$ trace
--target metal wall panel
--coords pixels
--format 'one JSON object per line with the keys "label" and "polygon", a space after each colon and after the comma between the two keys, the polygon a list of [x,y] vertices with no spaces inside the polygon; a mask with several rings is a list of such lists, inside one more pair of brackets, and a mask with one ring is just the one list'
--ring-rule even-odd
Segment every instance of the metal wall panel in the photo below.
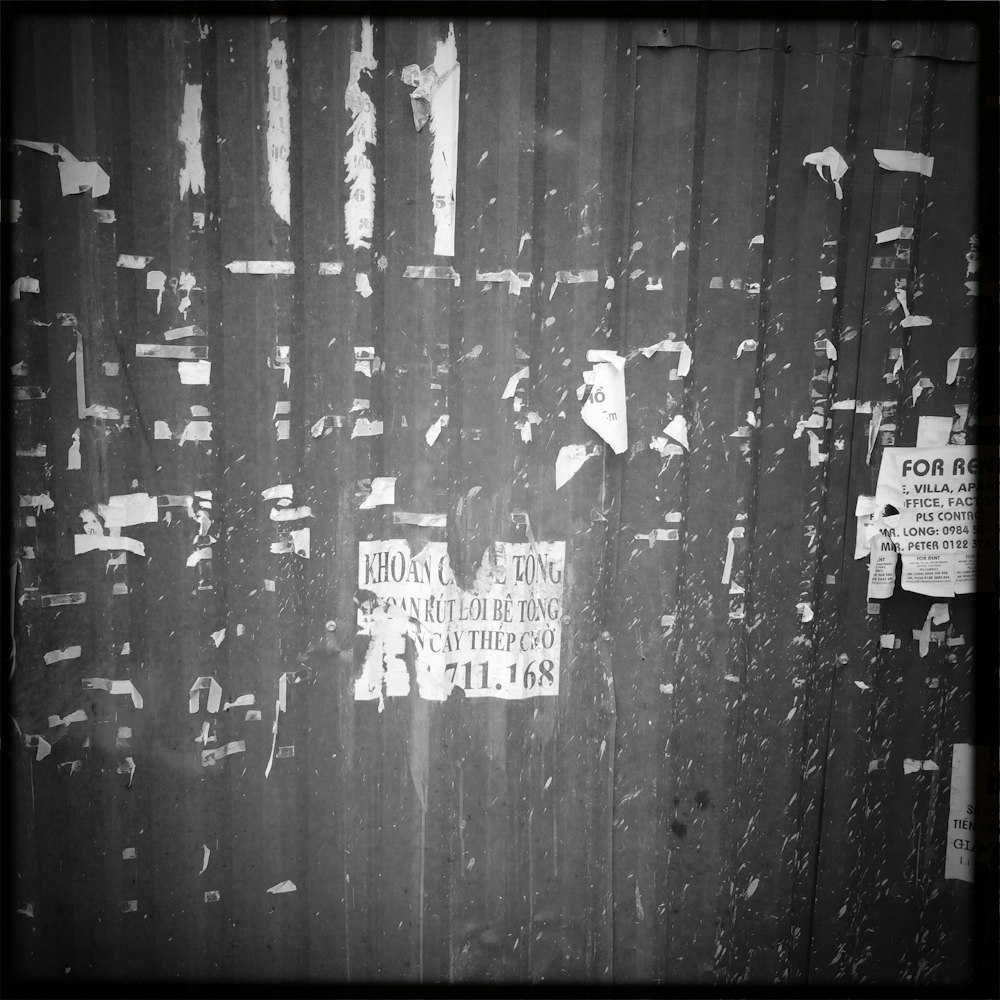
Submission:
{"label": "metal wall panel", "polygon": [[[109,173],[110,194],[62,196],[56,155],[14,146],[2,198],[21,203],[7,230],[6,282],[37,276],[40,289],[9,304],[12,415],[16,656],[10,686],[12,968],[25,981],[539,982],[987,985],[996,970],[975,967],[996,930],[996,868],[982,867],[976,886],[943,878],[952,743],[991,745],[997,677],[977,668],[976,626],[990,607],[987,593],[953,599],[941,640],[920,657],[916,639],[932,599],[904,592],[870,607],[865,562],[854,558],[855,499],[873,493],[883,446],[915,444],[919,417],[971,406],[966,441],[996,448],[973,365],[946,384],[946,360],[995,314],[993,299],[965,294],[970,239],[989,240],[976,203],[980,34],[968,22],[454,20],[461,74],[454,257],[434,256],[429,129],[415,131],[404,65],[430,66],[448,20],[375,18],[372,72],[362,80],[376,113],[374,229],[369,250],[345,241],[345,159],[353,140],[345,90],[363,38],[360,19],[280,16],[45,16],[20,10],[7,32],[14,94],[6,138],[58,143]],[[402,538],[445,543],[458,578],[468,583],[493,542],[567,542],[558,697],[354,700],[367,643],[355,634],[359,542]],[[590,348],[626,356],[629,450],[617,456],[582,422],[577,394]],[[73,554],[83,511],[139,490],[159,498],[158,521],[122,531],[143,541],[146,555]],[[289,222],[273,209],[268,167],[268,53],[276,41],[288,52]],[[194,323],[211,361],[210,385],[181,384],[174,361],[137,357],[135,346]],[[261,491],[284,482],[312,512],[309,557],[270,551],[279,535]],[[200,85],[204,190],[183,191],[186,150],[178,135],[188,85]],[[226,702],[252,692],[256,710],[188,711],[189,688],[202,675],[217,679]],[[919,150],[937,158],[933,177],[879,170],[872,147]],[[847,159],[842,201],[802,158],[831,144]],[[552,468],[562,445],[600,446],[558,493]],[[875,232],[912,225],[911,251],[881,268]],[[933,327],[901,329],[894,294],[898,278]],[[359,508],[375,476],[396,476],[395,507]],[[688,445],[663,455],[650,442],[677,415],[686,421]],[[81,685],[93,676],[133,680],[144,705]],[[894,405],[871,450],[868,416],[836,401]],[[289,260],[293,274],[231,274],[228,262]],[[475,274],[508,269],[534,275],[517,296]],[[355,438],[356,399],[367,399],[383,434]],[[409,265],[454,267],[462,282],[405,277]],[[666,338],[691,347],[691,372],[678,375],[678,351],[640,352]],[[446,514],[445,527],[394,524],[398,510]],[[117,408],[115,420],[78,412],[79,357],[88,404]],[[243,740],[245,750],[205,767],[201,750]],[[370,347],[384,367],[369,377],[355,369],[356,349]],[[195,419],[212,421],[211,441],[179,440]],[[525,365],[516,405],[499,397],[509,377]],[[903,757],[936,761],[937,770],[903,774]],[[73,645],[82,655],[48,665],[43,654]],[[555,282],[556,271],[588,271],[597,281]],[[144,268],[119,267],[120,253],[152,257]],[[75,593],[86,602],[52,606],[46,595]],[[444,414],[450,419],[433,445],[424,434]],[[280,676],[288,674],[286,711],[276,710]],[[166,275],[162,295],[146,286],[150,270]],[[83,707],[86,722],[47,724]],[[80,469],[66,467],[78,432]],[[19,500],[46,494],[50,510]]]}

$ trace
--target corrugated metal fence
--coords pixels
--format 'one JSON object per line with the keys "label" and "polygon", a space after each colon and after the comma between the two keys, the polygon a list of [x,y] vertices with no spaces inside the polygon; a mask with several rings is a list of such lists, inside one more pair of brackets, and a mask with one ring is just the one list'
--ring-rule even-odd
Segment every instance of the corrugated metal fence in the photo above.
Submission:
{"label": "corrugated metal fence", "polygon": [[[982,943],[996,940],[996,869],[985,856],[974,883],[945,878],[952,744],[992,745],[997,675],[976,676],[975,624],[994,597],[961,595],[919,649],[932,598],[906,592],[869,602],[867,562],[854,552],[856,498],[873,494],[883,447],[916,445],[920,417],[955,418],[944,444],[996,442],[970,358],[947,380],[948,359],[995,318],[995,297],[968,288],[986,230],[977,211],[980,34],[972,23],[536,21],[480,18],[455,20],[457,148],[447,146],[447,108],[418,131],[404,67],[448,58],[449,21],[278,17],[50,16],[22,11],[8,25],[13,141],[5,192],[13,406],[17,648],[10,698],[12,969],[27,980],[503,981],[983,984],[996,975]],[[520,656],[496,699],[484,668],[445,701],[357,688],[382,626],[356,637],[367,554],[389,538],[443,544],[467,593],[486,550],[528,560],[566,543],[548,662],[559,689]],[[619,455],[580,419],[588,349],[624,357],[628,447]],[[881,170],[871,149],[914,150],[936,158],[932,174]],[[848,167],[836,186],[803,159],[832,145]],[[447,237],[449,156],[455,157],[454,255],[435,254]],[[572,445],[582,466],[556,492],[556,457]],[[932,326],[903,327],[899,292]],[[366,503],[381,479],[395,479],[392,504]],[[900,225],[913,235],[876,244],[876,234]],[[414,675],[419,636],[400,645]]]}

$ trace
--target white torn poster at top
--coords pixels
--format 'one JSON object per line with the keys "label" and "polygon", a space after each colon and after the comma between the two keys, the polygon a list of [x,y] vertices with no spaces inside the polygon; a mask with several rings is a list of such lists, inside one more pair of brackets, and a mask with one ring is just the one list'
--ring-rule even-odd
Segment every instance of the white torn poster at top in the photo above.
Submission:
{"label": "white torn poster at top", "polygon": [[184,146],[184,162],[179,172],[179,195],[182,200],[187,193],[196,194],[204,193],[205,175],[201,143],[202,105],[202,84],[185,84],[183,109],[181,118],[177,131],[177,140]]}
{"label": "white torn poster at top", "polygon": [[875,148],[873,153],[879,166],[888,171],[915,172],[931,178],[933,171],[934,157],[919,153],[906,150],[892,150]]}
{"label": "white torn poster at top", "polygon": [[355,687],[355,700],[376,700],[409,694],[413,675],[420,698],[444,702],[456,687],[468,698],[485,697],[516,699],[558,695],[559,683],[565,541],[515,543],[499,542],[487,547],[470,587],[465,590],[454,577],[445,542],[427,542],[414,552],[403,538],[359,543],[358,616],[359,635],[371,637]]}
{"label": "white torn poster at top", "polygon": [[346,177],[349,192],[345,207],[345,235],[348,245],[354,249],[370,248],[373,233],[375,201],[375,178],[373,166],[367,154],[366,146],[376,144],[376,116],[374,102],[360,87],[362,71],[369,76],[378,64],[373,55],[373,29],[370,17],[362,17],[361,22],[361,49],[351,51],[349,77],[345,95],[345,108],[352,114],[352,123],[348,131],[352,138],[352,145],[345,155]]}
{"label": "white torn poster at top", "polygon": [[619,455],[628,448],[625,383],[624,370],[625,358],[613,351],[601,350],[587,350],[586,359],[594,365],[590,373],[592,380],[590,391],[581,409],[581,418]]}
{"label": "white torn poster at top", "polygon": [[815,165],[818,174],[825,180],[822,167],[826,166],[829,170],[830,178],[834,185],[837,199],[842,201],[843,195],[840,180],[848,169],[847,163],[838,151],[833,146],[827,146],[822,151],[809,154],[803,159],[803,166],[810,164]]}
{"label": "white torn poster at top", "polygon": [[272,208],[282,220],[290,225],[290,190],[289,153],[291,144],[287,57],[284,39],[273,38],[268,53],[268,119],[267,138],[268,179]]}
{"label": "white torn poster at top", "polygon": [[984,869],[995,868],[997,848],[998,810],[998,749],[994,746],[957,743],[953,745],[950,784],[949,808],[944,878],[974,882],[977,865],[982,865]]}
{"label": "white torn poster at top", "polygon": [[877,532],[902,556],[902,589],[935,597],[948,597],[988,589],[995,570],[997,528],[984,513],[996,506],[998,460],[995,454],[979,453],[973,446],[949,446],[929,448],[884,448],[875,497],[875,507],[865,531],[870,538]]}
{"label": "white torn poster at top", "polygon": [[415,88],[410,96],[415,128],[420,131],[429,119],[432,138],[431,171],[431,193],[435,232],[434,251],[435,255],[454,256],[455,203],[460,96],[460,65],[457,59],[457,48],[454,25],[450,23],[447,38],[437,41],[433,65],[423,70],[416,64],[405,66],[401,72],[402,83]]}

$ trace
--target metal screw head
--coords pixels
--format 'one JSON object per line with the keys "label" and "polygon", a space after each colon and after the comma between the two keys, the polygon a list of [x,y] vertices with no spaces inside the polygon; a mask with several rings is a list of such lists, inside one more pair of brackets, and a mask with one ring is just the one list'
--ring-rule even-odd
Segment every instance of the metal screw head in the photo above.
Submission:
{"label": "metal screw head", "polygon": [[892,52],[900,52],[903,48],[903,42],[899,39],[892,39],[890,46]]}
{"label": "metal screw head", "polygon": [[842,653],[838,655],[837,660],[838,665],[842,666],[846,666],[849,662],[849,657],[847,653]]}
{"label": "metal screw head", "polygon": [[326,621],[325,626],[326,631],[331,633],[336,631],[338,627],[336,621],[331,619],[331,620]]}
{"label": "metal screw head", "polygon": [[601,637],[603,641],[610,641],[612,637],[609,631],[606,630],[601,633]]}

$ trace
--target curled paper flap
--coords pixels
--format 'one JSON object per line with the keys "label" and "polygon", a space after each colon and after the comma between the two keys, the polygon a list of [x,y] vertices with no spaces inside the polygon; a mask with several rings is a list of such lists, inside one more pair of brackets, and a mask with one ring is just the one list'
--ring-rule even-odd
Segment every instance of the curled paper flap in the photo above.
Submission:
{"label": "curled paper flap", "polygon": [[208,694],[205,707],[207,712],[214,714],[219,711],[222,699],[222,689],[213,676],[203,676],[197,678],[190,689],[189,696],[189,713],[194,714],[199,711],[200,691],[208,689]]}
{"label": "curled paper flap", "polygon": [[676,372],[678,378],[689,375],[692,356],[692,351],[688,344],[683,341],[664,339],[655,344],[638,350],[645,358],[651,358],[656,352],[680,352]]}
{"label": "curled paper flap", "polygon": [[425,434],[425,440],[427,445],[431,446],[435,443],[444,427],[448,426],[449,418],[449,414],[445,414],[438,417],[438,419],[430,426]]}
{"label": "curled paper flap", "polygon": [[803,165],[811,164],[815,166],[820,177],[825,180],[822,167],[826,166],[829,170],[830,180],[834,183],[837,200],[842,200],[843,192],[839,182],[848,169],[847,163],[838,151],[832,146],[827,146],[821,151],[808,154],[803,160]]}
{"label": "curled paper flap", "polygon": [[501,396],[502,399],[506,399],[513,398],[519,382],[529,376],[529,368],[526,366],[514,373],[508,380],[505,388]]}
{"label": "curled paper flap", "polygon": [[592,388],[581,409],[581,418],[618,454],[626,452],[628,443],[624,369],[625,358],[613,351],[589,350],[586,356],[588,361],[594,363]]}
{"label": "curled paper flap", "polygon": [[266,890],[267,893],[278,894],[293,892],[297,891],[297,888],[293,881],[289,880],[284,880]]}
{"label": "curled paper flap", "polygon": [[219,761],[232,754],[245,752],[246,748],[245,741],[241,740],[232,741],[218,748],[203,750],[201,754],[202,762],[202,766],[213,766]]}
{"label": "curled paper flap", "polygon": [[938,765],[932,760],[917,760],[906,757],[903,761],[903,769],[904,775],[915,773],[922,771],[928,771],[930,772],[939,771]]}
{"label": "curled paper flap", "polygon": [[953,384],[957,376],[959,365],[961,360],[972,360],[976,355],[977,351],[977,347],[959,347],[949,358],[946,365],[946,380],[947,384]]}
{"label": "curled paper flap", "polygon": [[672,438],[683,446],[687,450],[689,450],[688,435],[688,431],[686,419],[681,415],[677,413],[663,429],[663,433]]}
{"label": "curled paper flap", "polygon": [[82,678],[81,682],[86,689],[104,690],[114,695],[130,695],[136,709],[143,708],[143,698],[130,680],[111,680],[99,677],[90,678]]}

